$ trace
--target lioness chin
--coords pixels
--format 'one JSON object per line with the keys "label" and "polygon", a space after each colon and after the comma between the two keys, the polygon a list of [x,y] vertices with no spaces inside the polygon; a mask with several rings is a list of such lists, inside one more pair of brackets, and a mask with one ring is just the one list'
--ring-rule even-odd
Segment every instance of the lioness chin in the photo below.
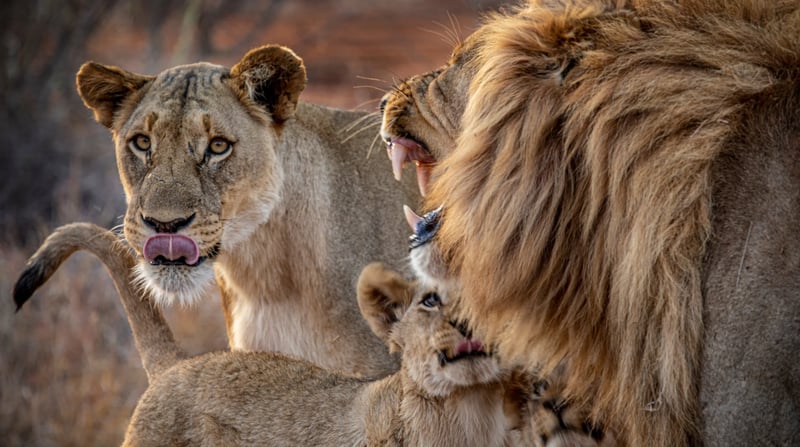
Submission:
{"label": "lioness chin", "polygon": [[520,395],[510,395],[527,386],[511,387],[510,374],[500,369],[489,348],[468,333],[465,324],[451,319],[447,291],[429,287],[419,289],[382,264],[370,264],[362,271],[358,285],[358,303],[372,330],[394,351],[402,352],[402,367],[398,372],[381,379],[365,379],[327,370],[305,361],[277,353],[235,351],[211,353],[187,359],[177,345],[157,306],[152,305],[151,296],[131,282],[131,271],[137,261],[131,252],[113,233],[91,224],[72,224],[57,229],[33,256],[15,287],[15,300],[21,306],[75,250],[89,250],[101,259],[110,272],[126,310],[150,384],[134,411],[125,439],[125,446],[186,445],[286,445],[331,446],[357,445],[380,446],[503,446],[512,443],[511,428],[519,419]]}
{"label": "lioness chin", "polygon": [[305,358],[321,365],[362,374],[388,373],[396,368],[396,361],[362,321],[353,295],[359,269],[369,261],[380,260],[396,266],[406,255],[400,242],[406,231],[393,203],[416,202],[418,197],[412,180],[399,189],[380,173],[389,167],[386,159],[370,152],[375,133],[364,130],[378,124],[365,112],[350,112],[297,102],[307,80],[302,60],[287,48],[271,45],[249,51],[232,69],[202,62],[170,68],[153,77],[91,62],[83,65],[77,75],[78,92],[97,120],[112,131],[120,177],[127,200],[124,235],[139,257],[138,278],[160,305],[194,302],[215,278],[222,296],[230,345],[233,349],[279,351]]}

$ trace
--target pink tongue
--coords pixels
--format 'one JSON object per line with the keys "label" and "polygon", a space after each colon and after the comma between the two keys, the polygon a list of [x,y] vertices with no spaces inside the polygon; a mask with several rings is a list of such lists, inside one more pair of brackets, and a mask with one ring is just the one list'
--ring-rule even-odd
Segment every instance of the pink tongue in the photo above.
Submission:
{"label": "pink tongue", "polygon": [[199,259],[199,249],[194,240],[186,236],[178,234],[173,234],[159,233],[148,237],[144,244],[143,251],[144,258],[149,262],[153,262],[159,255],[169,261],[176,261],[183,257],[185,263],[189,265],[193,265],[197,263]]}
{"label": "pink tongue", "polygon": [[463,353],[482,352],[483,350],[483,345],[481,341],[472,339],[468,339],[459,343],[456,348],[456,355],[463,354]]}

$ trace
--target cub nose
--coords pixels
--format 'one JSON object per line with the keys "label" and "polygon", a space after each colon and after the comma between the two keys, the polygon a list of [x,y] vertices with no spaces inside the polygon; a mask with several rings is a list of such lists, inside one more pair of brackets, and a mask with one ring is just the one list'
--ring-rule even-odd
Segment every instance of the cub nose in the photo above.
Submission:
{"label": "cub nose", "polygon": [[148,226],[153,229],[158,233],[176,233],[181,229],[188,226],[196,216],[193,214],[186,218],[180,218],[165,222],[149,217],[141,215],[142,221]]}

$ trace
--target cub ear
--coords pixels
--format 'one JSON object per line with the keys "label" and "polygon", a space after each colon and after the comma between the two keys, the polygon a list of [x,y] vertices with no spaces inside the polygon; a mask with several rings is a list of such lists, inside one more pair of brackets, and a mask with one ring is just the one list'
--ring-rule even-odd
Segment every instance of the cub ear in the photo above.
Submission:
{"label": "cub ear", "polygon": [[357,289],[358,304],[362,314],[375,334],[385,342],[391,344],[389,335],[393,325],[399,321],[406,309],[410,306],[413,296],[413,284],[407,281],[398,273],[388,268],[381,263],[377,262],[368,265],[363,269],[359,277]]}
{"label": "cub ear", "polygon": [[76,76],[77,89],[85,105],[93,110],[97,121],[110,129],[112,128],[114,117],[124,100],[150,82],[155,77],[133,73],[114,66],[108,66],[92,62],[88,62],[82,65]]}
{"label": "cub ear", "polygon": [[231,70],[231,76],[234,88],[257,103],[267,108],[277,123],[282,123],[293,116],[300,94],[306,86],[306,72],[302,59],[289,49],[278,45],[267,45],[249,51]]}

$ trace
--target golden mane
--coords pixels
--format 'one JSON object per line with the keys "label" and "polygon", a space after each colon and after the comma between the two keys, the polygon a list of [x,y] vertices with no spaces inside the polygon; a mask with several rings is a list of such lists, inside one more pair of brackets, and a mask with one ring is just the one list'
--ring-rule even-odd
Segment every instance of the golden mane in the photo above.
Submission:
{"label": "golden mane", "polygon": [[669,2],[574,2],[571,7],[534,4],[488,18],[482,27],[479,61],[456,150],[438,166],[426,206],[429,210],[445,203],[445,216],[437,239],[464,284],[462,307],[471,320],[512,360],[546,372],[566,356],[570,366],[569,395],[591,408],[594,419],[623,430],[622,437],[629,445],[687,445],[699,440],[698,380],[703,338],[702,262],[711,229],[712,163],[725,151],[751,99],[792,78],[785,67],[799,67],[800,39],[797,2],[720,0]]}

